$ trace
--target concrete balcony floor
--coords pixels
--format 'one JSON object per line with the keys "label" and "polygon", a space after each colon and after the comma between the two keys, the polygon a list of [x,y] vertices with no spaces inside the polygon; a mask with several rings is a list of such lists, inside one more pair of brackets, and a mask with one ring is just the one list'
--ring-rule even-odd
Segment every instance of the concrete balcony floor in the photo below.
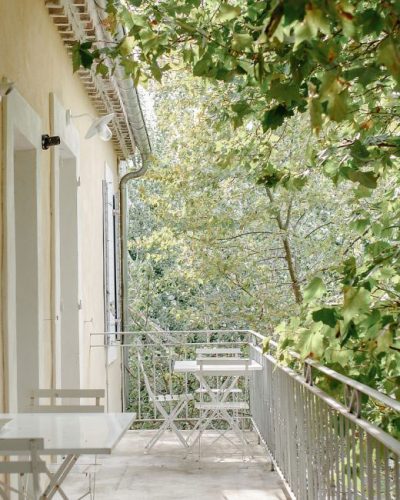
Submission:
{"label": "concrete balcony floor", "polygon": [[[137,500],[257,500],[287,499],[277,472],[271,472],[270,461],[263,447],[257,444],[257,439],[254,433],[245,433],[251,444],[252,457],[243,457],[240,449],[230,443],[222,437],[211,446],[207,446],[219,435],[213,431],[209,431],[203,435],[201,442],[201,457],[199,461],[198,448],[185,459],[185,451],[171,432],[166,432],[148,455],[144,451],[144,446],[156,431],[146,430],[128,431],[111,456],[99,456],[96,476],[96,499]],[[80,497],[87,489],[88,481],[83,472],[74,470],[68,477],[63,486],[66,493],[72,500]],[[78,469],[84,468],[83,463]]]}

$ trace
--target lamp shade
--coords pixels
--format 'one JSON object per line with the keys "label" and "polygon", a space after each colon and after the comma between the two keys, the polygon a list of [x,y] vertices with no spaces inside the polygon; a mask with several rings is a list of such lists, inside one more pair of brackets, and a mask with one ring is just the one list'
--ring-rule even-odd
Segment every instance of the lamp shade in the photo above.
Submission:
{"label": "lamp shade", "polygon": [[97,135],[103,140],[106,141],[110,140],[112,136],[112,132],[108,126],[108,124],[114,117],[114,113],[106,115],[95,120],[94,120],[92,124],[89,128],[85,136],[85,139],[89,139]]}

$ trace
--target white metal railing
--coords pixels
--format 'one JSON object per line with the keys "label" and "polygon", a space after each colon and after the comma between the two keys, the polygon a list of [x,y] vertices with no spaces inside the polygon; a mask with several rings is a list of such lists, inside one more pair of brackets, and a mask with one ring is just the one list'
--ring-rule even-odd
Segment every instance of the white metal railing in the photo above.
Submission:
{"label": "white metal railing", "polygon": [[[365,418],[364,409],[372,400],[388,411],[400,413],[400,402],[312,360],[302,360],[296,352],[288,351],[293,360],[293,367],[281,365],[272,354],[277,344],[271,340],[269,352],[263,353],[262,346],[265,336],[250,330],[203,330],[175,332],[120,332],[119,340],[110,345],[104,343],[109,333],[92,333],[92,346],[107,350],[113,345],[117,345],[123,350],[128,350],[128,357],[132,362],[125,383],[130,382],[131,410],[138,412],[138,420],[143,426],[161,419],[155,409],[150,407],[143,389],[139,371],[135,369],[135,353],[139,349],[147,354],[148,364],[151,368],[154,387],[172,392],[190,392],[192,388],[187,377],[173,375],[173,361],[179,359],[194,359],[195,348],[209,344],[223,346],[240,347],[244,353],[261,364],[264,370],[252,373],[248,388],[252,423],[269,451],[275,467],[285,482],[292,496],[301,500],[340,499],[400,499],[400,442]],[[319,386],[324,379],[331,379],[343,385],[343,397],[333,397],[322,390]],[[198,418],[189,408],[183,420],[189,421]]]}
{"label": "white metal railing", "polygon": [[[400,403],[382,393],[338,373],[311,360],[302,361],[297,353],[290,353],[294,359],[304,364],[303,374],[277,362],[276,358],[269,353],[263,354],[261,346],[263,336],[253,332],[253,340],[250,344],[250,356],[263,365],[263,371],[254,374],[251,386],[251,409],[253,420],[274,461],[277,468],[289,486],[295,498],[304,499],[400,499],[400,442],[375,425],[362,418],[362,402],[365,396],[372,398],[388,409],[398,413]],[[345,394],[343,401],[339,401],[321,390],[313,381],[317,374],[337,381],[343,384]],[[277,345],[272,341],[272,348]]]}
{"label": "white metal railing", "polygon": [[[176,360],[196,359],[196,349],[208,345],[223,347],[240,347],[244,353],[248,352],[248,345],[249,332],[234,330],[230,331],[224,330],[215,331],[205,330],[197,330],[195,331],[180,331],[166,332],[162,331],[138,332],[94,333],[92,337],[91,347],[106,349],[105,359],[106,379],[108,385],[108,350],[116,346],[122,349],[121,359],[125,360],[123,372],[123,383],[125,387],[122,393],[128,395],[123,403],[124,409],[137,413],[136,425],[149,425],[158,421],[162,418],[153,402],[149,399],[140,370],[137,356],[140,351],[148,370],[148,377],[152,385],[152,389],[155,393],[188,394],[194,391],[198,387],[194,377],[186,374],[174,374],[173,365]],[[189,421],[198,419],[200,413],[191,406],[187,406],[186,413],[181,420]],[[109,344],[103,345],[108,338]]]}

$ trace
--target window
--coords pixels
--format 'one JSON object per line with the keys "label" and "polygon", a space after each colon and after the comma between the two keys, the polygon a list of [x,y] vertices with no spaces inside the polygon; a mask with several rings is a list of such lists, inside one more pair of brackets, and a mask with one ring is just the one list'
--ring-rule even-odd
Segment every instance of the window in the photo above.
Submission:
{"label": "window", "polygon": [[[112,171],[107,167],[106,172],[106,180],[103,181],[103,211],[104,275],[104,322],[105,332],[118,332],[120,327],[120,288],[119,249],[119,199],[114,193]],[[115,337],[111,336],[107,337],[109,343],[118,338],[117,333]],[[109,362],[115,359],[115,355],[109,357]]]}

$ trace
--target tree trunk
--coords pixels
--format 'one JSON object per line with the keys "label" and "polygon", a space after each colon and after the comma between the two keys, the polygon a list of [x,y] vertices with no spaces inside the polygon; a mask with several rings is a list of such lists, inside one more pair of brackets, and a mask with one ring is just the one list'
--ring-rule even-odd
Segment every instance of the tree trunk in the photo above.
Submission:
{"label": "tree trunk", "polygon": [[[288,268],[291,284],[292,289],[296,303],[301,304],[303,300],[298,279],[297,273],[294,262],[289,240],[287,234],[287,230],[290,222],[291,208],[292,203],[290,200],[288,207],[288,209],[285,223],[283,223],[280,213],[275,217],[280,232],[283,245],[285,258]],[[273,204],[274,200],[272,192],[269,188],[266,188],[267,194],[269,199]]]}

